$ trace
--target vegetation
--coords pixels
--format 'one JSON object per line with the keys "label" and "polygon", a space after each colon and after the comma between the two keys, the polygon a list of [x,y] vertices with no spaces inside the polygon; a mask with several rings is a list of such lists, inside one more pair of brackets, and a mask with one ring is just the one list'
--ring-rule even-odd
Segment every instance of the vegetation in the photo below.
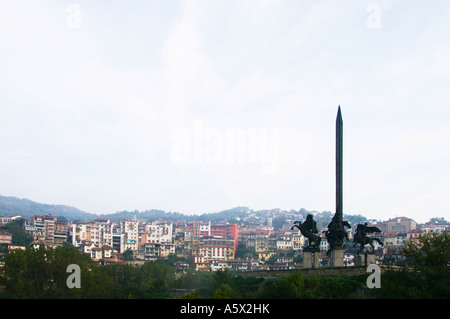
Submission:
{"label": "vegetation", "polygon": [[97,215],[84,212],[76,208],[64,205],[55,205],[43,204],[31,201],[31,200],[5,196],[0,195],[0,216],[6,216],[19,215],[24,218],[31,219],[33,215],[46,215],[51,214],[59,218],[63,216],[71,220],[76,220],[85,221],[92,220],[98,217]]}
{"label": "vegetation", "polygon": [[[28,299],[35,298],[94,298],[103,294],[109,283],[110,279],[101,272],[93,263],[88,255],[80,254],[77,250],[67,247],[59,247],[55,249],[47,248],[34,249],[28,246],[25,250],[15,250],[4,257],[4,265],[0,279],[0,286],[4,291],[0,291],[3,297]],[[66,272],[67,268],[71,264],[77,264],[80,268],[82,285],[82,289],[68,289],[66,282],[67,278],[70,274]]]}
{"label": "vegetation", "polygon": [[[59,220],[80,221],[89,221],[98,218],[107,218],[115,221],[119,221],[125,219],[131,219],[135,216],[139,219],[151,221],[161,220],[172,221],[184,220],[187,221],[199,221],[216,223],[217,222],[227,221],[231,223],[239,223],[244,221],[248,213],[264,214],[272,210],[254,211],[247,207],[236,207],[218,212],[206,213],[198,215],[188,215],[176,212],[168,212],[161,210],[153,209],[142,211],[122,211],[109,214],[98,215],[82,211],[76,208],[64,205],[58,205],[42,204],[26,199],[0,195],[0,216],[20,215],[24,218],[31,219],[33,215],[46,215],[50,214],[58,217]],[[324,211],[315,218],[319,227],[325,227],[331,219],[333,215],[330,211]],[[285,212],[275,209],[279,212],[273,221],[273,225],[280,227],[286,224]],[[353,223],[363,222],[367,219],[360,215],[344,215],[345,219]],[[305,218],[311,212],[301,207],[297,213],[301,215]],[[435,221],[444,220],[443,219],[435,219]]]}
{"label": "vegetation", "polygon": [[[367,275],[353,276],[331,276],[303,277],[301,271],[290,272],[287,276],[280,278],[251,278],[227,270],[208,273],[191,271],[182,275],[176,274],[173,266],[176,258],[172,256],[166,260],[146,263],[142,266],[126,265],[100,265],[92,261],[88,255],[82,254],[75,248],[68,245],[61,247],[32,249],[29,245],[32,239],[25,232],[23,227],[24,219],[19,219],[2,226],[13,235],[13,245],[29,246],[24,250],[18,250],[7,253],[7,245],[0,245],[0,253],[6,253],[0,263],[0,298],[116,298],[163,299],[175,297],[174,290],[185,290],[184,298],[209,298],[214,299],[245,298],[281,298],[285,299],[298,298],[450,298],[450,235],[444,232],[440,234],[428,233],[421,237],[418,244],[410,242],[400,254],[405,257],[404,266],[384,269],[381,275],[381,289],[368,289],[366,285]],[[80,266],[81,288],[68,288],[66,281],[69,275],[66,267],[72,263]],[[221,220],[226,215],[237,220],[247,213],[247,208],[238,208],[224,212],[202,215],[205,220]],[[165,218],[170,216],[179,220],[180,214],[152,210],[140,214],[149,218]],[[254,250],[238,246],[237,257],[256,257]],[[284,215],[272,220],[278,225],[286,224]],[[323,212],[319,222],[326,223],[331,212]],[[124,252],[125,259],[132,260],[132,250]],[[430,223],[446,222],[443,218],[430,220]],[[357,214],[351,222],[365,218]],[[298,261],[302,255],[288,255]],[[5,210],[4,202],[0,201],[0,209]],[[25,200],[22,204],[34,206]],[[307,214],[307,210],[301,209],[302,214]],[[129,213],[121,215],[118,213],[121,219]],[[275,258],[266,262],[275,262]],[[191,218],[199,220],[197,216]]]}
{"label": "vegetation", "polygon": [[437,233],[428,232],[419,238],[419,244],[416,244],[412,241],[408,242],[406,248],[403,253],[406,257],[407,264],[417,271],[432,273],[440,273],[444,271],[449,271],[450,261],[450,234],[445,232]]}
{"label": "vegetation", "polygon": [[[0,298],[106,298],[123,299],[127,298],[146,299],[165,299],[174,297],[173,291],[181,289],[187,290],[182,298],[235,299],[251,298],[256,299],[327,298],[450,298],[449,253],[449,235],[445,233],[440,235],[428,235],[421,239],[421,247],[409,246],[405,251],[410,268],[388,269],[381,273],[381,289],[368,289],[366,285],[368,275],[348,276],[327,276],[303,277],[301,271],[290,272],[287,276],[279,278],[258,278],[248,277],[227,270],[208,273],[191,271],[179,276],[172,265],[176,258],[148,262],[141,266],[115,264],[102,266],[92,261],[88,255],[82,254],[73,247],[42,248],[36,249],[29,247],[11,252],[3,258],[4,266],[0,275]],[[80,265],[81,288],[68,288],[66,282],[69,274],[66,267],[71,264]]]}
{"label": "vegetation", "polygon": [[14,245],[25,246],[30,244],[34,240],[31,236],[27,234],[24,228],[24,224],[25,220],[26,219],[20,218],[6,224],[3,228],[12,235],[12,244]]}
{"label": "vegetation", "polygon": [[163,219],[169,221],[183,220],[190,221],[196,220],[216,222],[226,220],[230,222],[236,222],[245,217],[249,209],[245,207],[237,207],[219,212],[196,215],[187,215],[176,212],[166,212],[162,210],[153,209],[142,211],[122,211],[111,214],[98,215],[82,211],[76,208],[64,205],[54,205],[38,203],[27,199],[22,199],[10,196],[4,196],[0,195],[0,216],[6,216],[19,215],[30,220],[33,215],[46,215],[50,214],[59,218],[57,219],[66,219],[72,221],[89,221],[98,218],[107,218],[116,221],[124,219],[130,219],[136,216],[140,219],[144,219],[149,221],[153,221]]}
{"label": "vegetation", "polygon": [[258,257],[258,253],[255,252],[255,249],[247,247],[245,247],[245,245],[241,243],[239,243],[238,246],[236,253],[236,259],[247,259],[245,258],[257,259]]}

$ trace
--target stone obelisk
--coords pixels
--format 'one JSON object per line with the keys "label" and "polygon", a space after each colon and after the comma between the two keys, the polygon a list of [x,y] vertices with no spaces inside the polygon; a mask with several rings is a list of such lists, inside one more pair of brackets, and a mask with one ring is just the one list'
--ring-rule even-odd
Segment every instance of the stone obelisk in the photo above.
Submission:
{"label": "stone obelisk", "polygon": [[340,105],[339,104],[338,111],[336,121],[336,218],[338,223],[342,223],[343,219],[343,123]]}
{"label": "stone obelisk", "polygon": [[344,239],[348,237],[344,227],[350,227],[349,223],[343,220],[343,123],[340,105],[339,105],[336,121],[336,211],[334,216],[328,227],[326,234],[327,240],[330,246],[329,254],[331,267],[343,267],[344,249]]}

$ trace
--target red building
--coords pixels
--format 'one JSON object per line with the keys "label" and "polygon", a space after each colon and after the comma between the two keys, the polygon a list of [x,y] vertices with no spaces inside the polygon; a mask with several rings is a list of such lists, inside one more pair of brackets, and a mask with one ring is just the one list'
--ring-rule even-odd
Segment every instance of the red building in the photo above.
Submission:
{"label": "red building", "polygon": [[237,224],[228,224],[230,223],[222,224],[212,224],[209,222],[203,222],[195,221],[186,225],[185,230],[188,231],[193,232],[193,237],[194,247],[198,240],[201,235],[201,237],[212,236],[218,236],[234,240],[234,248],[236,252],[238,244],[238,228]]}
{"label": "red building", "polygon": [[230,224],[226,223],[228,224],[212,224],[211,227],[211,236],[219,236],[230,239],[234,239],[234,247],[235,251],[237,251],[238,241],[238,229],[237,224]]}
{"label": "red building", "polygon": [[0,244],[12,244],[12,235],[9,233],[5,231],[0,231]]}

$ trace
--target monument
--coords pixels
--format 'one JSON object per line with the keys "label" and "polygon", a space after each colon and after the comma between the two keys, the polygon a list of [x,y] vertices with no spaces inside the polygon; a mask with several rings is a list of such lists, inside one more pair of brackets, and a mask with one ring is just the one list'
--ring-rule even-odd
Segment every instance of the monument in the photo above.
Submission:
{"label": "monument", "polygon": [[[371,264],[376,264],[375,249],[374,242],[376,242],[383,247],[383,242],[377,238],[368,237],[367,234],[381,232],[380,228],[368,226],[366,222],[365,224],[359,224],[356,229],[355,235],[353,241],[354,243],[353,248],[358,244],[360,245],[360,249],[356,258],[356,266],[367,266]],[[371,250],[366,250],[366,245],[370,245]]]}
{"label": "monument", "polygon": [[327,253],[330,259],[330,267],[343,267],[344,265],[343,261],[344,257],[344,239],[348,240],[348,235],[344,227],[351,228],[350,224],[346,221],[343,221],[343,123],[340,105],[339,107],[336,120],[336,212],[328,226],[328,230],[325,233],[326,238],[330,246],[330,248]]}
{"label": "monument", "polygon": [[293,226],[291,228],[292,231],[295,227],[299,229],[303,236],[305,236],[308,240],[308,246],[304,247],[303,252],[303,268],[319,268],[319,263],[320,245],[321,237],[316,235],[318,232],[317,228],[316,223],[313,219],[313,215],[308,214],[306,218],[305,222],[295,221]]}

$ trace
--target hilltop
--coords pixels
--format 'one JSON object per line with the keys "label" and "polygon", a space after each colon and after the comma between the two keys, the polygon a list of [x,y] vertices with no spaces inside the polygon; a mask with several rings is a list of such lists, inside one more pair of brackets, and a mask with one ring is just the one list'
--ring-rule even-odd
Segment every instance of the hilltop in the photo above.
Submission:
{"label": "hilltop", "polygon": [[45,215],[50,214],[59,217],[64,217],[69,220],[74,221],[72,220],[86,221],[98,218],[98,215],[85,212],[74,207],[63,205],[44,204],[35,202],[28,199],[23,199],[10,196],[4,196],[0,195],[0,216],[20,215],[24,218],[29,219],[34,215]]}
{"label": "hilltop", "polygon": [[[152,221],[159,220],[176,221],[180,220],[191,221],[195,220],[217,222],[225,221],[230,222],[238,222],[246,219],[249,215],[253,215],[258,219],[264,219],[268,216],[275,216],[275,222],[282,224],[286,217],[291,216],[296,216],[301,218],[305,218],[307,214],[313,214],[319,225],[324,227],[334,215],[330,212],[323,212],[309,211],[303,208],[297,211],[293,210],[287,211],[276,208],[256,211],[246,207],[236,207],[221,211],[208,213],[197,215],[188,215],[177,212],[167,212],[163,210],[152,209],[143,211],[121,211],[110,214],[103,214],[99,215],[83,211],[74,207],[64,205],[44,204],[25,199],[9,196],[4,196],[0,195],[0,216],[4,216],[19,215],[27,219],[31,219],[33,215],[45,215],[50,214],[54,216],[61,217],[73,222],[78,221],[91,221],[97,218],[106,218],[115,221],[134,218]],[[359,215],[345,215],[355,222],[365,221],[366,217]]]}
{"label": "hilltop", "polygon": [[183,220],[189,221],[194,220],[218,222],[224,220],[231,221],[245,217],[250,210],[248,207],[238,207],[222,211],[198,215],[187,215],[176,212],[168,212],[161,210],[153,209],[142,211],[121,211],[109,214],[95,214],[83,211],[77,208],[65,205],[43,204],[28,199],[24,199],[11,196],[4,196],[0,195],[0,216],[6,216],[19,215],[27,219],[31,219],[33,215],[46,215],[50,214],[54,216],[61,217],[71,221],[89,221],[98,218],[106,218],[115,221],[119,221],[125,219],[131,219],[135,217],[141,219],[152,221],[162,219],[170,221]]}

